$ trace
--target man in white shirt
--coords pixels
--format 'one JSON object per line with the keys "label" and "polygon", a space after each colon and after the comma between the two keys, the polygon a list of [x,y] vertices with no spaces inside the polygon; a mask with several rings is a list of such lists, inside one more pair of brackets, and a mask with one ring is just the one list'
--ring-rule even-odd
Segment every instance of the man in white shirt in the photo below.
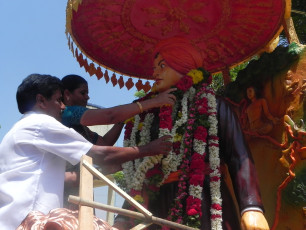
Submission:
{"label": "man in white shirt", "polygon": [[46,214],[52,209],[62,207],[63,200],[63,191],[66,160],[75,165],[79,162],[82,155],[87,154],[93,158],[94,163],[101,166],[113,164],[117,165],[130,160],[146,156],[158,154],[167,154],[170,150],[171,144],[168,140],[168,136],[163,137],[145,146],[124,148],[109,146],[99,146],[93,145],[72,129],[66,127],[60,123],[62,111],[65,107],[62,101],[62,87],[61,82],[58,78],[48,75],[33,74],[24,79],[18,88],[16,97],[19,111],[24,115],[12,128],[3,139],[0,145],[0,222],[1,230],[11,230],[16,229],[29,212],[35,210],[40,211]]}

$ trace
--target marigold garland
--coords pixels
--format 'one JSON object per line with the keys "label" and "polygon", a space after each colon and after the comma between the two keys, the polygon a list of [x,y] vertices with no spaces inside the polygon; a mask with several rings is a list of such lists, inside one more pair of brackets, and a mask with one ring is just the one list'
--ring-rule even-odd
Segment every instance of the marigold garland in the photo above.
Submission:
{"label": "marigold garland", "polygon": [[[178,89],[175,93],[181,104],[175,107],[165,106],[161,107],[160,110],[151,110],[143,113],[130,120],[126,123],[124,146],[128,146],[143,145],[150,142],[150,129],[154,118],[154,114],[158,113],[160,122],[158,136],[171,135],[173,144],[170,153],[165,157],[161,155],[157,156],[147,157],[134,161],[127,162],[122,165],[125,178],[129,190],[136,196],[137,200],[144,201],[140,197],[141,191],[144,185],[151,190],[150,197],[158,193],[159,188],[171,173],[180,170],[181,174],[179,179],[177,196],[174,202],[174,206],[170,209],[168,219],[176,222],[185,224],[192,227],[200,228],[201,224],[200,219],[202,215],[201,209],[202,201],[203,184],[206,173],[210,175],[210,187],[212,204],[210,208],[211,214],[211,225],[213,230],[222,229],[222,202],[220,188],[220,180],[221,176],[220,171],[219,145],[217,133],[217,107],[215,95],[213,91],[209,86],[211,82],[211,76],[203,69],[193,69],[186,76],[182,77],[175,87]],[[186,210],[183,210],[182,199],[186,199]],[[154,96],[154,93],[150,93],[141,100]],[[209,164],[205,162],[207,153],[209,160]],[[137,142],[136,138],[137,134],[141,138]],[[186,213],[185,217],[182,213]]]}

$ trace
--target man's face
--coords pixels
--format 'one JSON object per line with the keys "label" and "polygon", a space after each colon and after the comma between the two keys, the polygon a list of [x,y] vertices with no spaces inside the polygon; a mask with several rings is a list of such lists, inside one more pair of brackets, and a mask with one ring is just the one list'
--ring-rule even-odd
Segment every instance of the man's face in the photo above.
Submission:
{"label": "man's face", "polygon": [[59,121],[61,121],[62,112],[65,108],[65,106],[63,102],[62,101],[62,94],[60,90],[57,90],[48,101],[46,98],[44,105],[45,105],[44,107],[45,113],[53,117]]}
{"label": "man's face", "polygon": [[162,55],[159,54],[155,60],[154,59],[154,63],[153,70],[154,68],[153,77],[155,78],[155,82],[154,87],[155,88],[157,92],[162,92],[170,88],[176,84],[183,76],[184,75],[180,73],[170,67],[163,58]]}

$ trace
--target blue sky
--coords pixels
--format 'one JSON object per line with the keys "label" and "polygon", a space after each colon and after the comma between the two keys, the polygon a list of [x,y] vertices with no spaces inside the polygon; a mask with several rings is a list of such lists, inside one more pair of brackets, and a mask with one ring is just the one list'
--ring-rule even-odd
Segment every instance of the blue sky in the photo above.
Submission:
{"label": "blue sky", "polygon": [[65,32],[66,15],[65,14],[67,1],[63,0],[54,0],[50,1],[38,0],[0,0],[0,90],[1,94],[0,101],[1,112],[0,119],[0,141],[5,134],[22,115],[18,112],[15,96],[17,87],[25,77],[32,73],[49,74],[61,78],[70,73],[82,75],[88,82],[89,86],[90,103],[106,107],[110,107],[131,102],[135,99],[134,94],[137,89],[133,88],[131,90],[121,89],[117,86],[113,87],[111,83],[106,84],[104,79],[98,80],[95,75],[91,77],[83,68],[81,68],[69,49]]}
{"label": "blue sky", "polygon": [[[129,91],[125,89],[119,89],[119,86],[113,87],[111,83],[106,84],[104,79],[99,80],[94,76],[90,77],[79,65],[77,61],[72,54],[68,47],[65,31],[66,16],[65,14],[67,1],[63,0],[0,0],[0,93],[1,91],[0,104],[1,109],[0,116],[0,141],[8,131],[21,116],[18,111],[15,97],[17,87],[25,77],[32,73],[49,74],[61,78],[66,75],[71,73],[81,75],[88,81],[89,87],[90,103],[106,107],[110,107],[131,102],[135,99],[134,94],[137,89],[133,88]],[[95,200],[106,204],[106,187],[103,187],[95,189]],[[96,216],[104,218],[106,213],[98,211]],[[121,207],[122,197],[116,200],[117,206]],[[122,134],[117,144],[122,147]]]}

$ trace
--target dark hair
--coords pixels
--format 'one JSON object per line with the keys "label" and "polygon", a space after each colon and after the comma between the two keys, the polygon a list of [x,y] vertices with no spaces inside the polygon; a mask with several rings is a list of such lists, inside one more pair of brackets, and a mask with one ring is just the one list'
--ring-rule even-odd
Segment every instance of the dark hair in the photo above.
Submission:
{"label": "dark hair", "polygon": [[55,91],[63,89],[62,84],[59,78],[50,75],[32,74],[31,74],[22,81],[17,90],[16,96],[19,112],[23,114],[26,112],[30,111],[36,103],[36,97],[39,93],[47,99],[50,99],[55,92]]}
{"label": "dark hair", "polygon": [[[225,92],[225,96],[238,103],[242,98],[241,89],[245,89],[249,86],[253,86],[257,88],[261,88],[263,82],[272,81],[281,73],[289,70],[299,59],[302,52],[306,49],[302,46],[292,42],[289,46],[279,46],[271,53],[263,53],[258,60],[251,60],[246,67],[238,72],[237,77],[235,81],[230,83],[226,86]],[[270,90],[274,90],[273,88]]]}
{"label": "dark hair", "polygon": [[71,92],[72,92],[76,89],[80,87],[80,85],[84,84],[88,84],[86,80],[82,77],[78,75],[71,74],[69,75],[65,75],[67,76],[63,77],[61,81],[62,81],[63,87]]}

